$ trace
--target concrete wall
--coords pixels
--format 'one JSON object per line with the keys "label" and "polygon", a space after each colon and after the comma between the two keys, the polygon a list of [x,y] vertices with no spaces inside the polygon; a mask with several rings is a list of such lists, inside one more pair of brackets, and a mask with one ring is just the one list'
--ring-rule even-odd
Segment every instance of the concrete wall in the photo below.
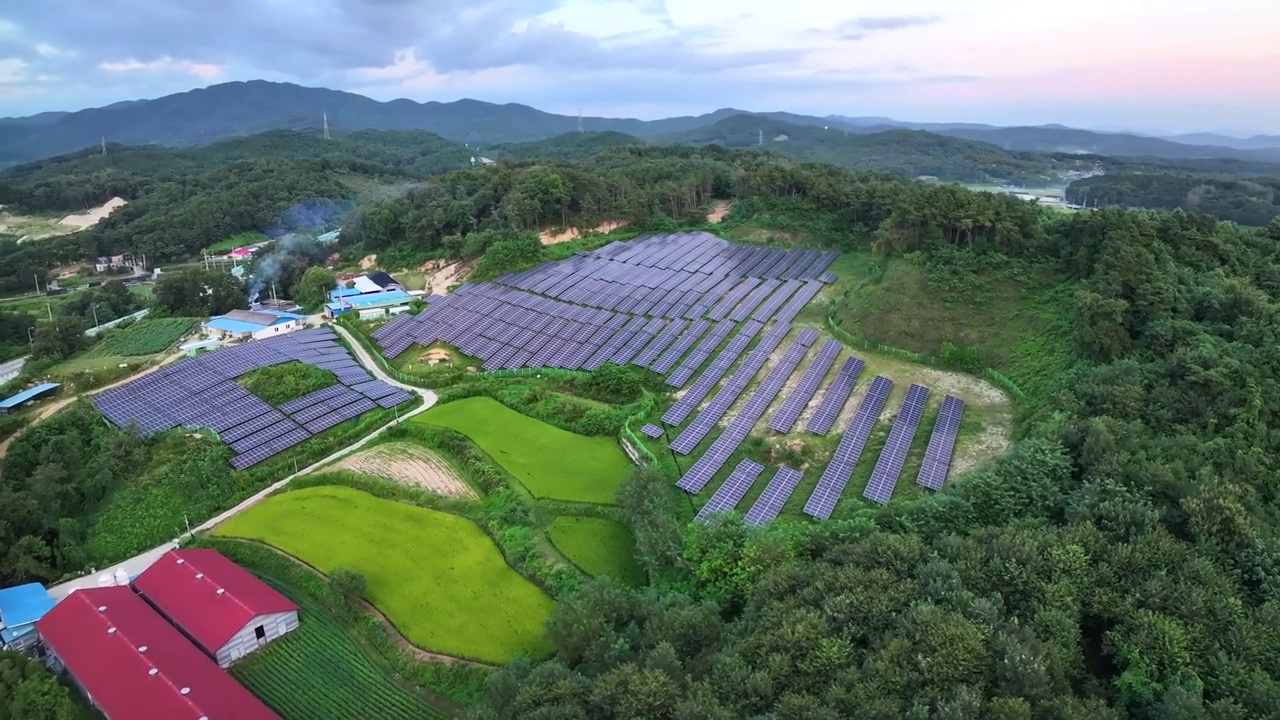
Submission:
{"label": "concrete wall", "polygon": [[[259,616],[253,619],[224,645],[216,654],[215,658],[219,665],[224,668],[284,634],[297,628],[299,624],[298,611],[289,612]],[[265,638],[259,640],[256,635],[256,630],[260,625],[264,630]]]}

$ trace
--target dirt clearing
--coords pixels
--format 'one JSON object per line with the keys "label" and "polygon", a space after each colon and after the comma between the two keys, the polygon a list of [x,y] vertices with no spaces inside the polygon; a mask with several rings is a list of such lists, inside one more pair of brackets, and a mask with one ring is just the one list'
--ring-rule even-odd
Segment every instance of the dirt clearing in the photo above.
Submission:
{"label": "dirt clearing", "polygon": [[[557,244],[578,238],[582,233],[581,229],[574,227],[570,227],[562,232],[554,233],[551,231],[543,231],[539,234],[542,244],[547,245]],[[620,221],[605,221],[590,231],[600,234],[607,233],[625,226],[627,223]]]}
{"label": "dirt clearing", "polygon": [[443,295],[448,293],[450,287],[464,283],[474,269],[474,263],[466,263],[458,262],[447,265],[433,262],[422,266],[422,270],[429,273],[426,282],[426,291],[431,294]]}
{"label": "dirt clearing", "polygon": [[65,216],[60,220],[58,224],[78,230],[82,230],[94,226],[117,209],[126,205],[127,201],[119,197],[114,197],[102,205],[84,212]]}
{"label": "dirt clearing", "polygon": [[714,204],[711,210],[706,217],[707,221],[713,223],[720,223],[732,208],[732,203],[726,201],[722,201]]}
{"label": "dirt clearing", "polygon": [[458,475],[448,463],[431,451],[411,443],[393,442],[379,445],[346,458],[333,467],[416,487],[419,487],[442,496],[474,499],[479,496]]}

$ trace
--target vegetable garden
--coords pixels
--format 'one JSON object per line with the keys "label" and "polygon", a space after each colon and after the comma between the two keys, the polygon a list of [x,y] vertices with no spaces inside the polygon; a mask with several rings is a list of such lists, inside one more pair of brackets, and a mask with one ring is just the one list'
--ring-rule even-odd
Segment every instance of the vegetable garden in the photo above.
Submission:
{"label": "vegetable garden", "polygon": [[[390,720],[449,717],[396,684],[367,658],[336,622],[314,601],[295,593],[287,593],[301,608],[299,628],[231,667],[231,674],[286,720],[321,718],[341,720],[375,717]],[[282,593],[288,588],[277,587]]]}
{"label": "vegetable garden", "polygon": [[196,318],[161,318],[159,319],[144,319],[122,329],[108,331],[104,337],[85,357],[141,356],[163,352],[176,344],[195,324]]}

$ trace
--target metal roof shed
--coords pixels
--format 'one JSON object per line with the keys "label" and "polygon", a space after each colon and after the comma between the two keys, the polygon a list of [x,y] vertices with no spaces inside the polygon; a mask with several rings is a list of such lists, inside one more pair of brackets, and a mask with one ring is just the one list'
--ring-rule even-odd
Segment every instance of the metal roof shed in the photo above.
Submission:
{"label": "metal roof shed", "polygon": [[7,413],[20,406],[24,403],[40,395],[60,387],[60,383],[44,383],[16,394],[0,402],[0,413]]}

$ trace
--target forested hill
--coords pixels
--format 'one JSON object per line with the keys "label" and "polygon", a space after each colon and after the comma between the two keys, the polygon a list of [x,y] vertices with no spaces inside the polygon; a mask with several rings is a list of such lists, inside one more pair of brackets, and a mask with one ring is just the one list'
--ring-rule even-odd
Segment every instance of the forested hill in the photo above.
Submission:
{"label": "forested hill", "polygon": [[1088,153],[1116,156],[1149,156],[1170,159],[1220,158],[1280,162],[1280,148],[1265,137],[1215,144],[1213,136],[1192,136],[1174,141],[1120,133],[1102,133],[1056,126],[998,127],[959,123],[913,123],[884,118],[819,117],[785,112],[748,112],[726,107],[706,114],[649,120],[558,115],[520,104],[498,104],[469,99],[420,103],[405,99],[381,102],[354,93],[263,81],[225,83],[150,100],[139,100],[73,112],[51,112],[25,118],[0,118],[0,167],[72,152],[105,141],[126,145],[158,144],[185,148],[282,128],[319,133],[325,116],[334,132],[349,133],[361,130],[425,130],[473,147],[544,140],[582,127],[592,132],[619,132],[642,138],[681,134],[742,114],[807,127],[832,127],[860,134],[907,128],[982,142],[1017,151]]}
{"label": "forested hill", "polygon": [[1162,209],[1184,209],[1251,226],[1265,226],[1280,214],[1280,178],[1227,179],[1176,173],[1113,173],[1075,181],[1067,188],[1067,198],[1071,203],[1104,206],[1113,205]]}
{"label": "forested hill", "polygon": [[756,115],[736,115],[713,124],[678,134],[661,136],[660,141],[684,144],[719,144],[727,147],[768,149],[802,162],[825,162],[852,168],[885,171],[909,177],[931,176],[952,180],[982,182],[996,179],[1031,185],[1041,185],[1051,181],[1057,172],[1068,169],[1082,169],[1092,166],[1092,161],[1025,153],[1011,153],[995,146],[921,131],[898,130],[861,134],[834,127],[805,126]]}

